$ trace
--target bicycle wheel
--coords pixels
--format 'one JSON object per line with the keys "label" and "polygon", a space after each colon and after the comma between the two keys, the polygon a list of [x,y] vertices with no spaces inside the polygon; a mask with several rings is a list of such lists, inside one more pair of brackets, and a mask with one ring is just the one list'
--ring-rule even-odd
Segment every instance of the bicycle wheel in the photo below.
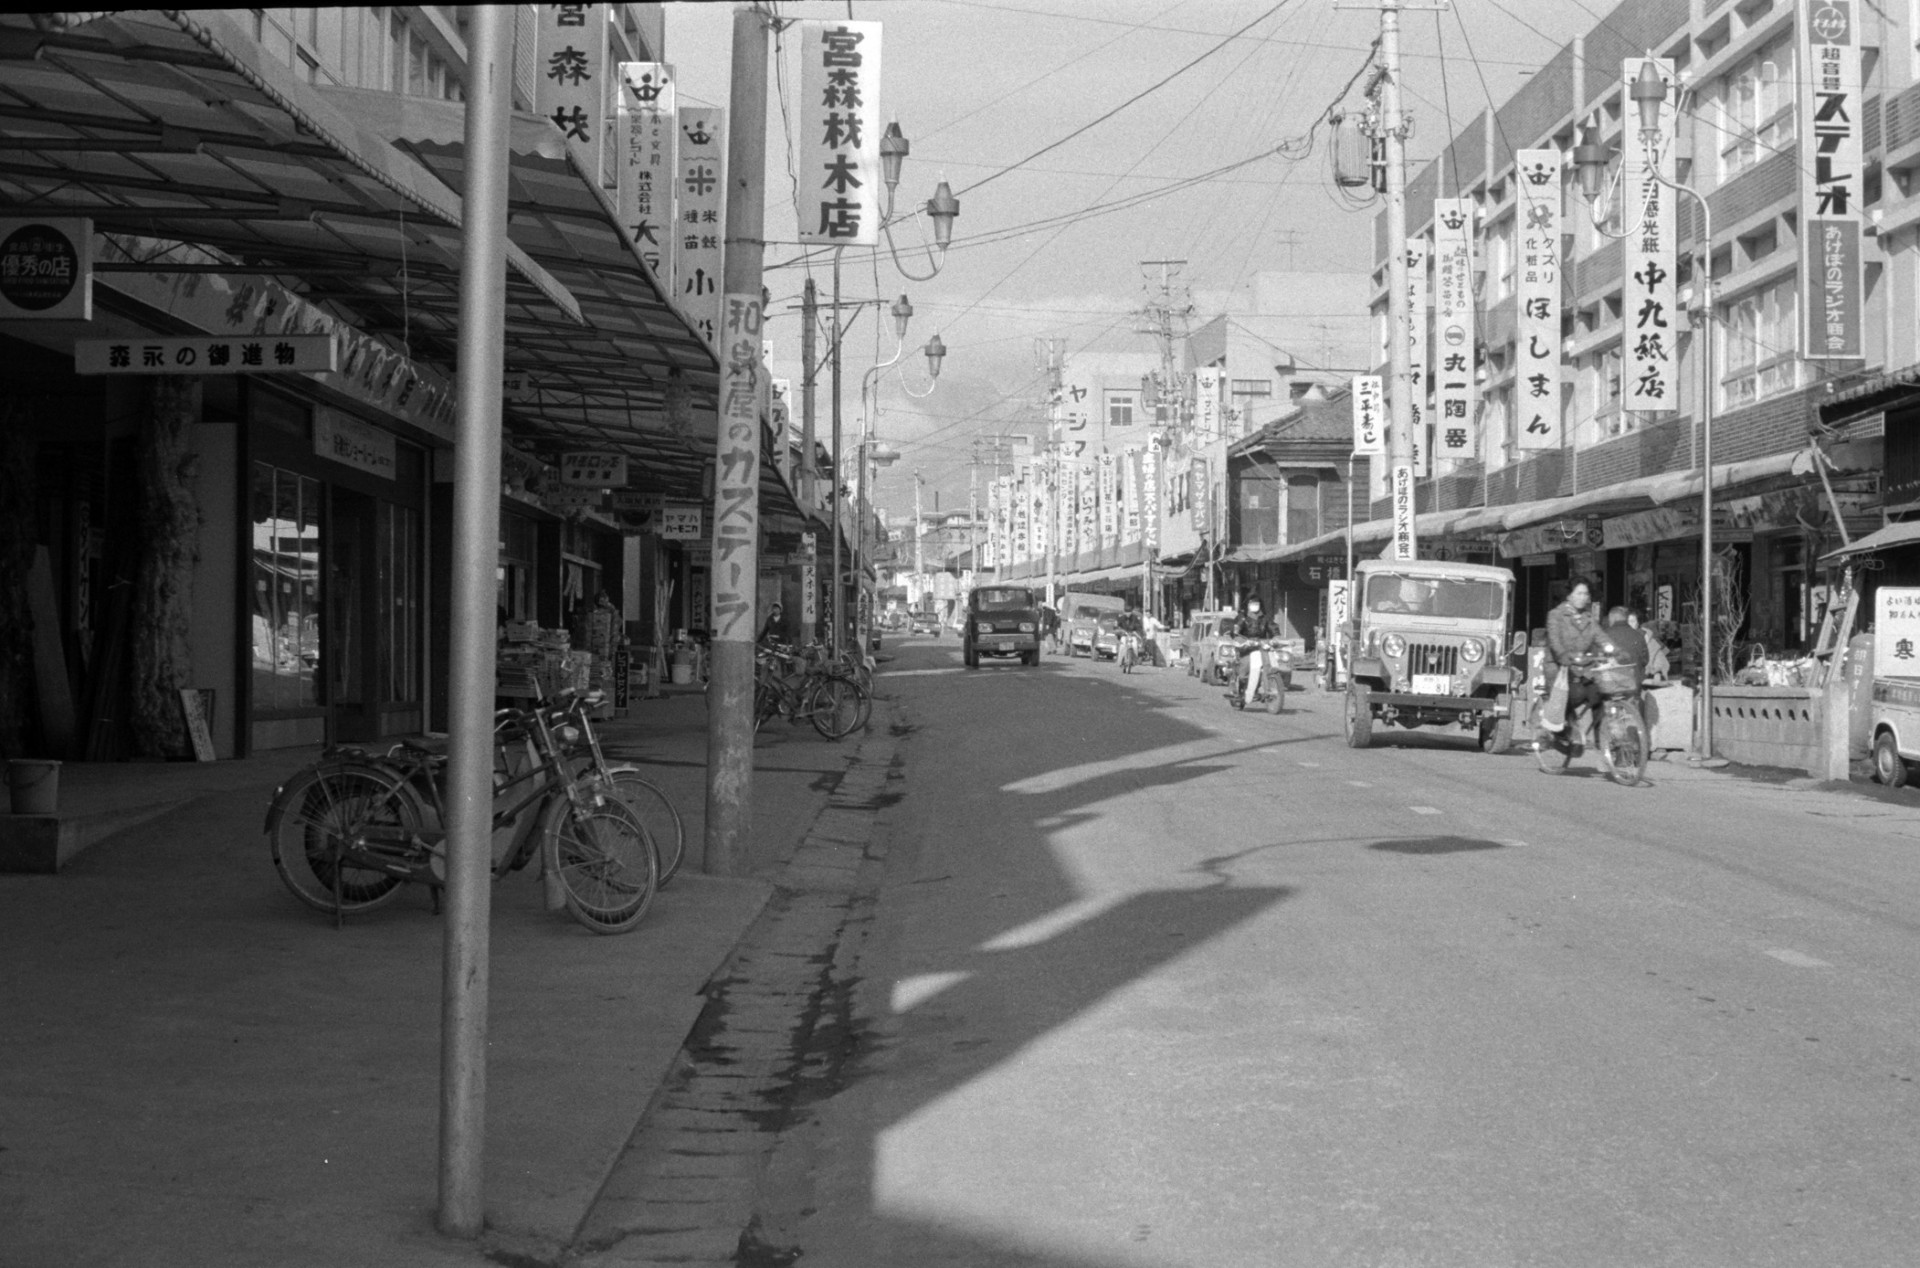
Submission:
{"label": "bicycle wheel", "polygon": [[858,729],[863,723],[865,713],[870,707],[856,683],[849,679],[827,677],[819,680],[810,690],[805,708],[816,730],[825,737],[838,740]]}
{"label": "bicycle wheel", "polygon": [[540,824],[544,866],[559,880],[567,909],[578,923],[598,934],[620,934],[635,927],[650,906],[658,886],[658,854],[641,820],[621,800],[606,797],[597,807],[586,800],[577,807],[563,796],[554,796],[543,813]]}
{"label": "bicycle wheel", "polygon": [[1625,786],[1637,786],[1643,777],[1650,754],[1649,736],[1643,719],[1632,708],[1620,708],[1611,711],[1602,724],[1600,748],[1611,779]]}
{"label": "bicycle wheel", "polygon": [[640,768],[629,763],[608,767],[614,794],[640,819],[659,855],[658,882],[663,888],[678,871],[684,855],[685,833],[681,817],[665,792],[644,777]]}
{"label": "bicycle wheel", "polygon": [[1567,731],[1558,734],[1546,731],[1539,724],[1539,712],[1536,708],[1533,727],[1534,735],[1532,750],[1542,771],[1551,774],[1559,774],[1569,767],[1573,754],[1572,728],[1577,724],[1570,718],[1567,722]]}
{"label": "bicycle wheel", "polygon": [[307,906],[332,915],[369,911],[396,898],[406,881],[379,865],[384,863],[403,868],[419,863],[421,847],[413,844],[422,825],[414,799],[399,777],[379,767],[365,764],[330,764],[306,768],[280,789],[269,811],[266,827],[274,867],[291,892]]}

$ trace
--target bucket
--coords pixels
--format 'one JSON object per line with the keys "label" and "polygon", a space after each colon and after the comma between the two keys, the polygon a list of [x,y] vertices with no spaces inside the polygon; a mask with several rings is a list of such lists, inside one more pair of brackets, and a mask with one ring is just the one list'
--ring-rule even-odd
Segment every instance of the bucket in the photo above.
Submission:
{"label": "bucket", "polygon": [[52,815],[57,813],[59,761],[48,759],[10,759],[8,766],[8,780],[12,801],[12,813],[18,815]]}
{"label": "bucket", "polygon": [[672,665],[671,680],[674,685],[687,685],[691,683],[693,678],[693,669],[691,664],[685,661],[677,661]]}

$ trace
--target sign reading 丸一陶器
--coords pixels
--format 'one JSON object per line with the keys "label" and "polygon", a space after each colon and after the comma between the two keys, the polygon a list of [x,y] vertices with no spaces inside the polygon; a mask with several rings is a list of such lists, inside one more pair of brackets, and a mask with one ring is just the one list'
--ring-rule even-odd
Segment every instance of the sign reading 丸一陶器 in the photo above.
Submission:
{"label": "sign reading \u4e38\u4e00\u9676\u5668", "polygon": [[591,180],[601,179],[606,139],[604,132],[611,103],[607,81],[609,53],[608,5],[601,3],[533,5],[536,17],[535,52],[537,77],[534,108],[562,134],[565,145]]}
{"label": "sign reading \u4e38\u4e00\u9676\u5668", "polygon": [[[1458,460],[1476,457],[1476,347],[1473,267],[1474,201],[1466,198],[1434,201],[1434,353],[1430,374],[1435,388],[1434,451],[1441,458]],[[1416,442],[1425,434],[1417,425],[1414,431]]]}

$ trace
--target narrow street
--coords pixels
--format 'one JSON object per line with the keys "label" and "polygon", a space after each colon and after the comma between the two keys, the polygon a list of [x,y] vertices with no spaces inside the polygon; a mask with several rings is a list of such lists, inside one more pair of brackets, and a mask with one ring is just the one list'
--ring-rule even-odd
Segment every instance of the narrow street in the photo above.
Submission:
{"label": "narrow street", "polygon": [[1296,686],[1286,715],[1242,714],[1185,674],[1048,657],[1037,671],[999,664],[968,673],[951,638],[900,640],[883,689],[893,694],[906,796],[881,817],[889,852],[874,927],[858,965],[855,1028],[865,1037],[844,1087],[783,1139],[758,1219],[761,1242],[822,1265],[1909,1264],[1920,1231],[1909,1196],[1920,1157],[1914,978],[1920,811],[1887,799],[1780,787],[1656,762],[1647,787],[1620,788],[1586,771],[1548,777],[1521,751],[1489,758],[1463,739],[1397,731],[1368,752],[1343,746],[1337,697]]}

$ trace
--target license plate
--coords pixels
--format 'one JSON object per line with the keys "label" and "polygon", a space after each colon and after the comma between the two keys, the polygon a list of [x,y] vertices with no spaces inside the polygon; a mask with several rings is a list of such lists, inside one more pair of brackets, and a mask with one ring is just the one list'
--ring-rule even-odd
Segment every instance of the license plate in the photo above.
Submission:
{"label": "license plate", "polygon": [[1011,651],[1015,649],[1016,645],[1013,641],[1007,640],[999,640],[996,645],[996,649],[1000,651]]}
{"label": "license plate", "polygon": [[1451,679],[1448,675],[1417,674],[1412,676],[1412,690],[1415,694],[1438,695],[1452,695]]}

